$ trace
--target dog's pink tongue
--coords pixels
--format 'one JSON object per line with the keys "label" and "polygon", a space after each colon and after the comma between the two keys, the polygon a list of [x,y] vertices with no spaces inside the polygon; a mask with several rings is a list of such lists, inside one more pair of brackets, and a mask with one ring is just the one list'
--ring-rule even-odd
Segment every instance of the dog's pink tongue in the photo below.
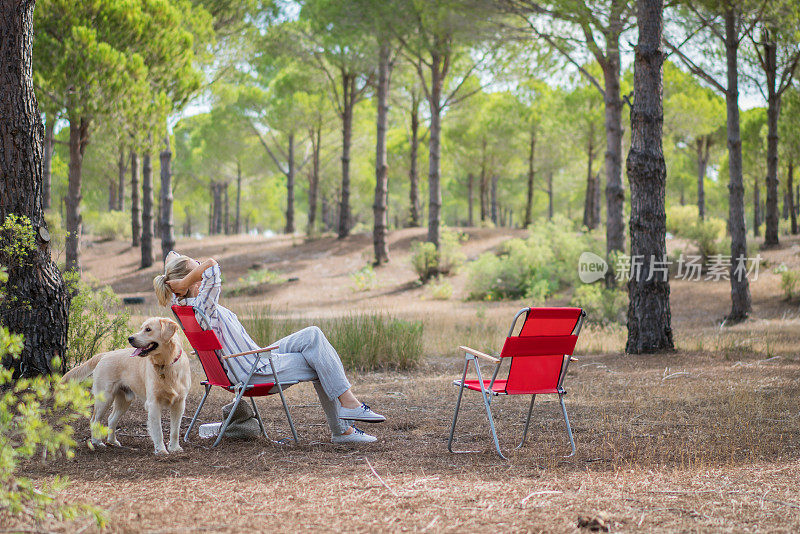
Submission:
{"label": "dog's pink tongue", "polygon": [[131,357],[139,356],[144,349],[145,348],[135,348],[135,349],[131,355]]}

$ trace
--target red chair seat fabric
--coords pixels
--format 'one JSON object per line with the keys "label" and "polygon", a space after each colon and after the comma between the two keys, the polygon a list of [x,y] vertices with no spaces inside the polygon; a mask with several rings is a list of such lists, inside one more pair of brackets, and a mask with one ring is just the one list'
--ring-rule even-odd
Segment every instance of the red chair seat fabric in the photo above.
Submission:
{"label": "red chair seat fabric", "polygon": [[[507,380],[504,379],[500,380],[496,380],[492,388],[492,392],[499,394],[509,394],[506,390]],[[480,392],[481,388],[479,381],[470,379],[471,380],[465,380],[464,386],[468,389]],[[526,391],[526,394],[554,394],[559,392],[556,388],[545,388],[543,389]],[[491,380],[489,379],[484,379],[484,389],[488,390]],[[460,385],[460,379],[453,382],[456,385]]]}

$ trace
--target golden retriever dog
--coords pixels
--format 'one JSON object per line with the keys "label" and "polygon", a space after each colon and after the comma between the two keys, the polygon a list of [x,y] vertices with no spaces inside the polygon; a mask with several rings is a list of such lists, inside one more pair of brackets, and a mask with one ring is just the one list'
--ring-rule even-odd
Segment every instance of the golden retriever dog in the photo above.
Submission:
{"label": "golden retriever dog", "polygon": [[[189,360],[182,347],[177,323],[169,319],[153,317],[145,320],[140,331],[128,338],[133,348],[126,348],[99,354],[65,374],[63,380],[83,380],[93,374],[92,391],[95,401],[91,423],[100,422],[113,404],[113,409],[108,419],[107,444],[120,446],[115,434],[116,424],[136,397],[143,399],[148,413],[148,432],[154,444],[155,454],[159,455],[182,451],[179,442],[180,425],[185,408],[185,400],[191,385],[191,376]],[[170,413],[170,439],[168,449],[164,445],[161,423],[161,412],[168,409]],[[104,446],[93,427],[92,434],[92,445]]]}

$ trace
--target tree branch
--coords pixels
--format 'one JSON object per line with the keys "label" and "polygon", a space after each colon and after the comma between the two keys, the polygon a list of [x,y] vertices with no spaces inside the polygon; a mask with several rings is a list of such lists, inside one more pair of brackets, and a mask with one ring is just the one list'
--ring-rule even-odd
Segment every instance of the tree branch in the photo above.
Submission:
{"label": "tree branch", "polygon": [[691,72],[699,76],[715,88],[724,94],[727,94],[727,89],[723,86],[702,68],[697,65],[677,48],[664,38],[663,43],[670,49],[675,53],[676,53],[683,63],[689,68]]}

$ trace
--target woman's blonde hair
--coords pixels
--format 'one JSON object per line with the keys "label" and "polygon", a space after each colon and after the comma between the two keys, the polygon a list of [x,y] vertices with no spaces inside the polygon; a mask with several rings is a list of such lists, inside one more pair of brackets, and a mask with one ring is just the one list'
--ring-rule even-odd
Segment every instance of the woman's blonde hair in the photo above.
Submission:
{"label": "woman's blonde hair", "polygon": [[160,305],[164,307],[168,306],[174,293],[166,282],[183,278],[189,274],[196,265],[193,259],[187,256],[171,253],[168,257],[164,269],[164,274],[156,276],[153,281],[155,292]]}

